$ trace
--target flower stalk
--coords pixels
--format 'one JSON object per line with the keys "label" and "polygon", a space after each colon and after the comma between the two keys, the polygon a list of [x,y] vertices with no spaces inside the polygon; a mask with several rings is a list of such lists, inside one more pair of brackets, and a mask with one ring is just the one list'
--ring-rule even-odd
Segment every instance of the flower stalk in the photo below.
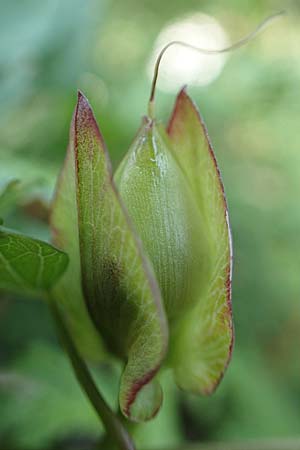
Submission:
{"label": "flower stalk", "polygon": [[108,440],[116,445],[118,450],[135,450],[134,445],[127,431],[115,413],[110,408],[104,399],[94,381],[86,364],[80,356],[66,327],[56,304],[55,300],[51,299],[49,305],[56,324],[58,335],[65,350],[68,356],[78,382],[96,411],[106,430]]}

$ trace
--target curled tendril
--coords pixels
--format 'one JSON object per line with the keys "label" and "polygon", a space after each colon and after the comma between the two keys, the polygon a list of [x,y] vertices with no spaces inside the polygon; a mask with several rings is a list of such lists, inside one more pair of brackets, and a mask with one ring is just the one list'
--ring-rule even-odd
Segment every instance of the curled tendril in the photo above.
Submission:
{"label": "curled tendril", "polygon": [[286,11],[282,10],[269,16],[265,19],[252,31],[247,35],[231,45],[220,49],[207,49],[195,46],[186,42],[174,40],[165,45],[158,55],[155,65],[154,70],[148,108],[149,116],[153,118],[154,112],[154,102],[157,82],[161,61],[164,55],[168,49],[172,46],[177,45],[194,50],[203,54],[209,55],[226,53],[237,49],[245,45],[251,41],[259,34],[263,31],[275,20],[284,15],[286,15]]}

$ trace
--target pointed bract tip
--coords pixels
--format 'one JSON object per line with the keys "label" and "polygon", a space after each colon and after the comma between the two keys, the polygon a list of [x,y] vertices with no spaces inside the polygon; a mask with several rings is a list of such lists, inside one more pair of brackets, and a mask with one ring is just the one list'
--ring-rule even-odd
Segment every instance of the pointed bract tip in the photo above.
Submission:
{"label": "pointed bract tip", "polygon": [[179,92],[179,96],[181,94],[186,94],[187,96],[187,91],[188,85],[186,84],[184,85],[183,86]]}
{"label": "pointed bract tip", "polygon": [[71,137],[76,140],[79,135],[81,135],[82,139],[85,139],[84,133],[88,132],[93,134],[94,138],[99,141],[98,142],[103,151],[107,154],[107,158],[109,158],[105,143],[99,128],[92,108],[87,98],[80,89],[77,92],[77,102],[74,113],[73,118],[71,129]]}
{"label": "pointed bract tip", "polygon": [[183,99],[187,99],[191,100],[187,91],[187,85],[184,85],[179,92],[177,96],[177,100]]}
{"label": "pointed bract tip", "polygon": [[91,107],[87,98],[80,89],[79,91],[78,89],[77,94],[77,111],[80,109],[87,109],[91,110]]}
{"label": "pointed bract tip", "polygon": [[91,106],[87,98],[83,93],[82,91],[78,90],[77,93],[77,102],[74,115],[75,124],[80,123],[81,126],[93,126],[94,128],[98,128],[94,114]]}
{"label": "pointed bract tip", "polygon": [[85,99],[87,102],[87,98],[86,97],[80,89],[78,89],[77,92],[77,98],[79,102],[81,99]]}
{"label": "pointed bract tip", "polygon": [[184,85],[180,90],[176,98],[174,107],[172,112],[168,123],[166,129],[168,134],[170,134],[172,129],[173,123],[179,111],[185,103],[185,102],[189,102],[195,108],[196,108],[192,100],[188,94],[187,91],[187,85]]}
{"label": "pointed bract tip", "polygon": [[182,98],[189,97],[188,93],[187,92],[187,87],[188,87],[187,85],[183,85],[183,86],[179,91],[176,97],[175,105],[177,102],[177,101],[181,99]]}

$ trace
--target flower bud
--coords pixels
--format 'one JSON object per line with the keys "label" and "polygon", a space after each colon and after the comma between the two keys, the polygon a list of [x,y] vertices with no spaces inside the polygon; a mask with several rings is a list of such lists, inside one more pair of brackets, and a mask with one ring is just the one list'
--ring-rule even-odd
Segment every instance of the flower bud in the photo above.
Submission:
{"label": "flower bud", "polygon": [[69,329],[85,356],[102,352],[99,337],[106,350],[124,362],[124,369],[121,379],[119,396],[121,411],[129,418],[136,421],[151,419],[159,410],[162,400],[162,391],[155,377],[160,368],[171,367],[178,385],[187,390],[204,394],[212,392],[220,380],[230,357],[233,337],[230,296],[231,270],[231,245],[225,197],[217,164],[202,121],[194,105],[183,89],[179,95],[167,131],[155,119],[145,118],[131,148],[113,178],[108,153],[92,111],[85,97],[80,93],[71,128],[69,147],[65,165],[58,183],[52,214],[52,226],[55,242],[69,254],[70,264],[56,291],[56,298],[61,307]]}

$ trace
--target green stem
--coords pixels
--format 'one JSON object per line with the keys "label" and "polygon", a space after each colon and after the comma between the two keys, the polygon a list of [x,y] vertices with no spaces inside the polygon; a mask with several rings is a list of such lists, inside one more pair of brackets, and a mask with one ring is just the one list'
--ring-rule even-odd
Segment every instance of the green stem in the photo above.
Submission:
{"label": "green stem", "polygon": [[134,450],[135,448],[133,443],[127,431],[119,419],[110,408],[99,391],[92,377],[86,364],[79,354],[67,329],[54,299],[50,298],[49,305],[55,320],[59,336],[64,347],[68,355],[76,377],[79,383],[96,411],[104,426],[111,442],[114,442],[119,450]]}

